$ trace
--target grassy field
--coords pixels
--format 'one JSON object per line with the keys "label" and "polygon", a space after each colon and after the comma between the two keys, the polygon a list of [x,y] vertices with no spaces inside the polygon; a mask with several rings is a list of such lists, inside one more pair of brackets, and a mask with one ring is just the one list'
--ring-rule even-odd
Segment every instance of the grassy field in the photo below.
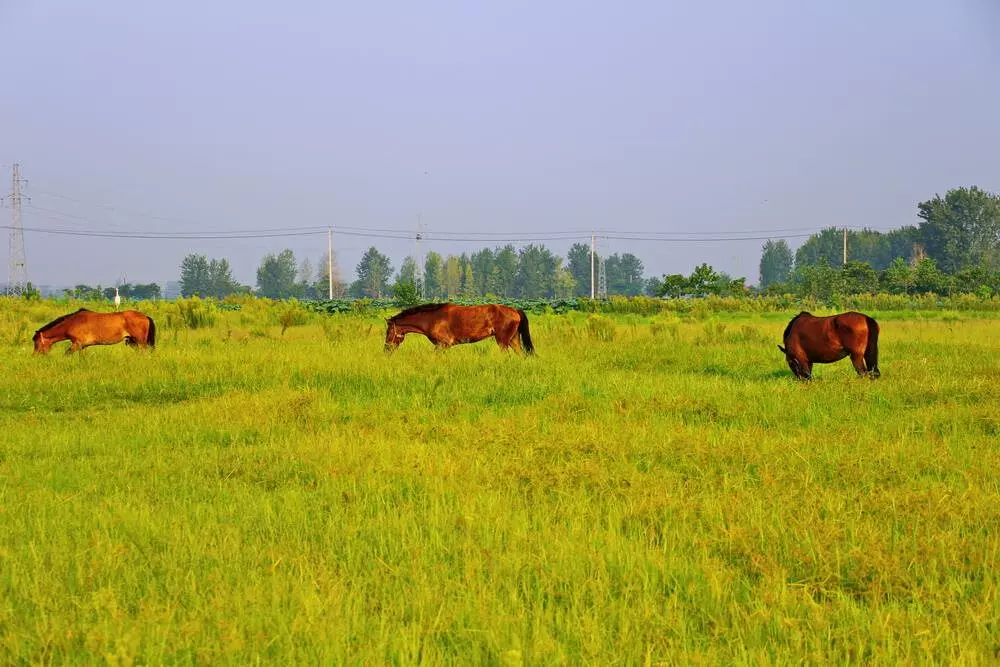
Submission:
{"label": "grassy field", "polygon": [[0,663],[76,663],[632,664],[643,663],[995,663],[1000,657],[1000,399],[1000,321],[972,313],[881,313],[881,380],[858,380],[848,361],[818,368],[812,384],[795,382],[775,346],[791,313],[704,316],[537,316],[530,321],[538,355],[528,359],[500,352],[491,341],[440,352],[413,336],[391,357],[382,353],[383,322],[377,317],[312,315],[284,331],[266,310],[220,313],[214,325],[190,330],[158,312],[159,346],[152,355],[117,346],[32,358],[30,332],[68,307],[6,302],[0,312]]}

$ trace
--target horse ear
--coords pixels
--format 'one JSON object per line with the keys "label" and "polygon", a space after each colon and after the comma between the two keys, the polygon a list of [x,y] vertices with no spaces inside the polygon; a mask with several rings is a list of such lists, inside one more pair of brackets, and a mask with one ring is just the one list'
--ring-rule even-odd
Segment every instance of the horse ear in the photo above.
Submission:
{"label": "horse ear", "polygon": [[786,353],[786,349],[783,346],[779,345],[778,344],[778,348],[782,353]]}

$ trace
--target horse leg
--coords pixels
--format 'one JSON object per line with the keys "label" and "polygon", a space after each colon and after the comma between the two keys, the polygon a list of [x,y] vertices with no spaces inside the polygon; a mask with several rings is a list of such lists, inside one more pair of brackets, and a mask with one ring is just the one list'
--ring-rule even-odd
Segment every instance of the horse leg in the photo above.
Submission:
{"label": "horse leg", "polygon": [[863,354],[856,352],[852,352],[850,356],[853,365],[859,377],[864,377],[868,375],[868,369],[866,368],[864,356]]}
{"label": "horse leg", "polygon": [[71,343],[70,347],[66,351],[65,355],[69,355],[82,350],[83,346],[81,345],[79,340],[74,339],[70,339]]}
{"label": "horse leg", "polygon": [[516,352],[520,347],[517,338],[517,330],[516,326],[508,326],[504,327],[500,330],[495,331],[494,335],[500,348],[504,350],[514,348]]}

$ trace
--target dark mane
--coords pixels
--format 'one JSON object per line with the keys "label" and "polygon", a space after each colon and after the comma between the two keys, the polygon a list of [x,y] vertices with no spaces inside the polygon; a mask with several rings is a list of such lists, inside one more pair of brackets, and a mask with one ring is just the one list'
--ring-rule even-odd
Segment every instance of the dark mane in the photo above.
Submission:
{"label": "dark mane", "polygon": [[389,319],[389,321],[394,321],[401,317],[408,316],[413,314],[436,311],[445,306],[450,305],[447,303],[428,303],[411,307],[404,310]]}
{"label": "dark mane", "polygon": [[62,322],[68,318],[73,316],[81,312],[92,312],[85,308],[81,308],[76,311],[59,317],[52,321],[35,331],[36,334],[41,333],[49,329]]}
{"label": "dark mane", "polygon": [[786,327],[783,334],[783,341],[787,341],[788,336],[792,327],[796,320],[803,316],[811,316],[811,313],[806,311],[802,311],[794,317],[793,317]]}

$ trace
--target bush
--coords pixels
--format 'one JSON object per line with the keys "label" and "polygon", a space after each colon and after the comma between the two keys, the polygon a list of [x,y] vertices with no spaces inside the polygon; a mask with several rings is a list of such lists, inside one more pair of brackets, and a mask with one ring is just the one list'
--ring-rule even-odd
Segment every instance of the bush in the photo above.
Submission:
{"label": "bush", "polygon": [[307,311],[303,309],[297,300],[292,299],[283,306],[278,316],[278,321],[281,327],[281,335],[283,336],[288,328],[292,326],[301,326],[307,322],[309,316]]}
{"label": "bush", "polygon": [[421,302],[421,296],[417,288],[412,282],[406,281],[397,281],[392,288],[392,294],[395,301],[399,307],[404,308],[416,305]]}
{"label": "bush", "polygon": [[[195,329],[210,327],[215,324],[217,317],[217,310],[213,302],[201,299],[196,296],[185,299],[178,299],[174,305],[181,323],[188,328]],[[168,323],[172,323],[173,319],[168,312]]]}
{"label": "bush", "polygon": [[587,317],[587,328],[588,334],[592,339],[604,342],[610,342],[614,340],[616,330],[614,322],[607,318],[597,314]]}

